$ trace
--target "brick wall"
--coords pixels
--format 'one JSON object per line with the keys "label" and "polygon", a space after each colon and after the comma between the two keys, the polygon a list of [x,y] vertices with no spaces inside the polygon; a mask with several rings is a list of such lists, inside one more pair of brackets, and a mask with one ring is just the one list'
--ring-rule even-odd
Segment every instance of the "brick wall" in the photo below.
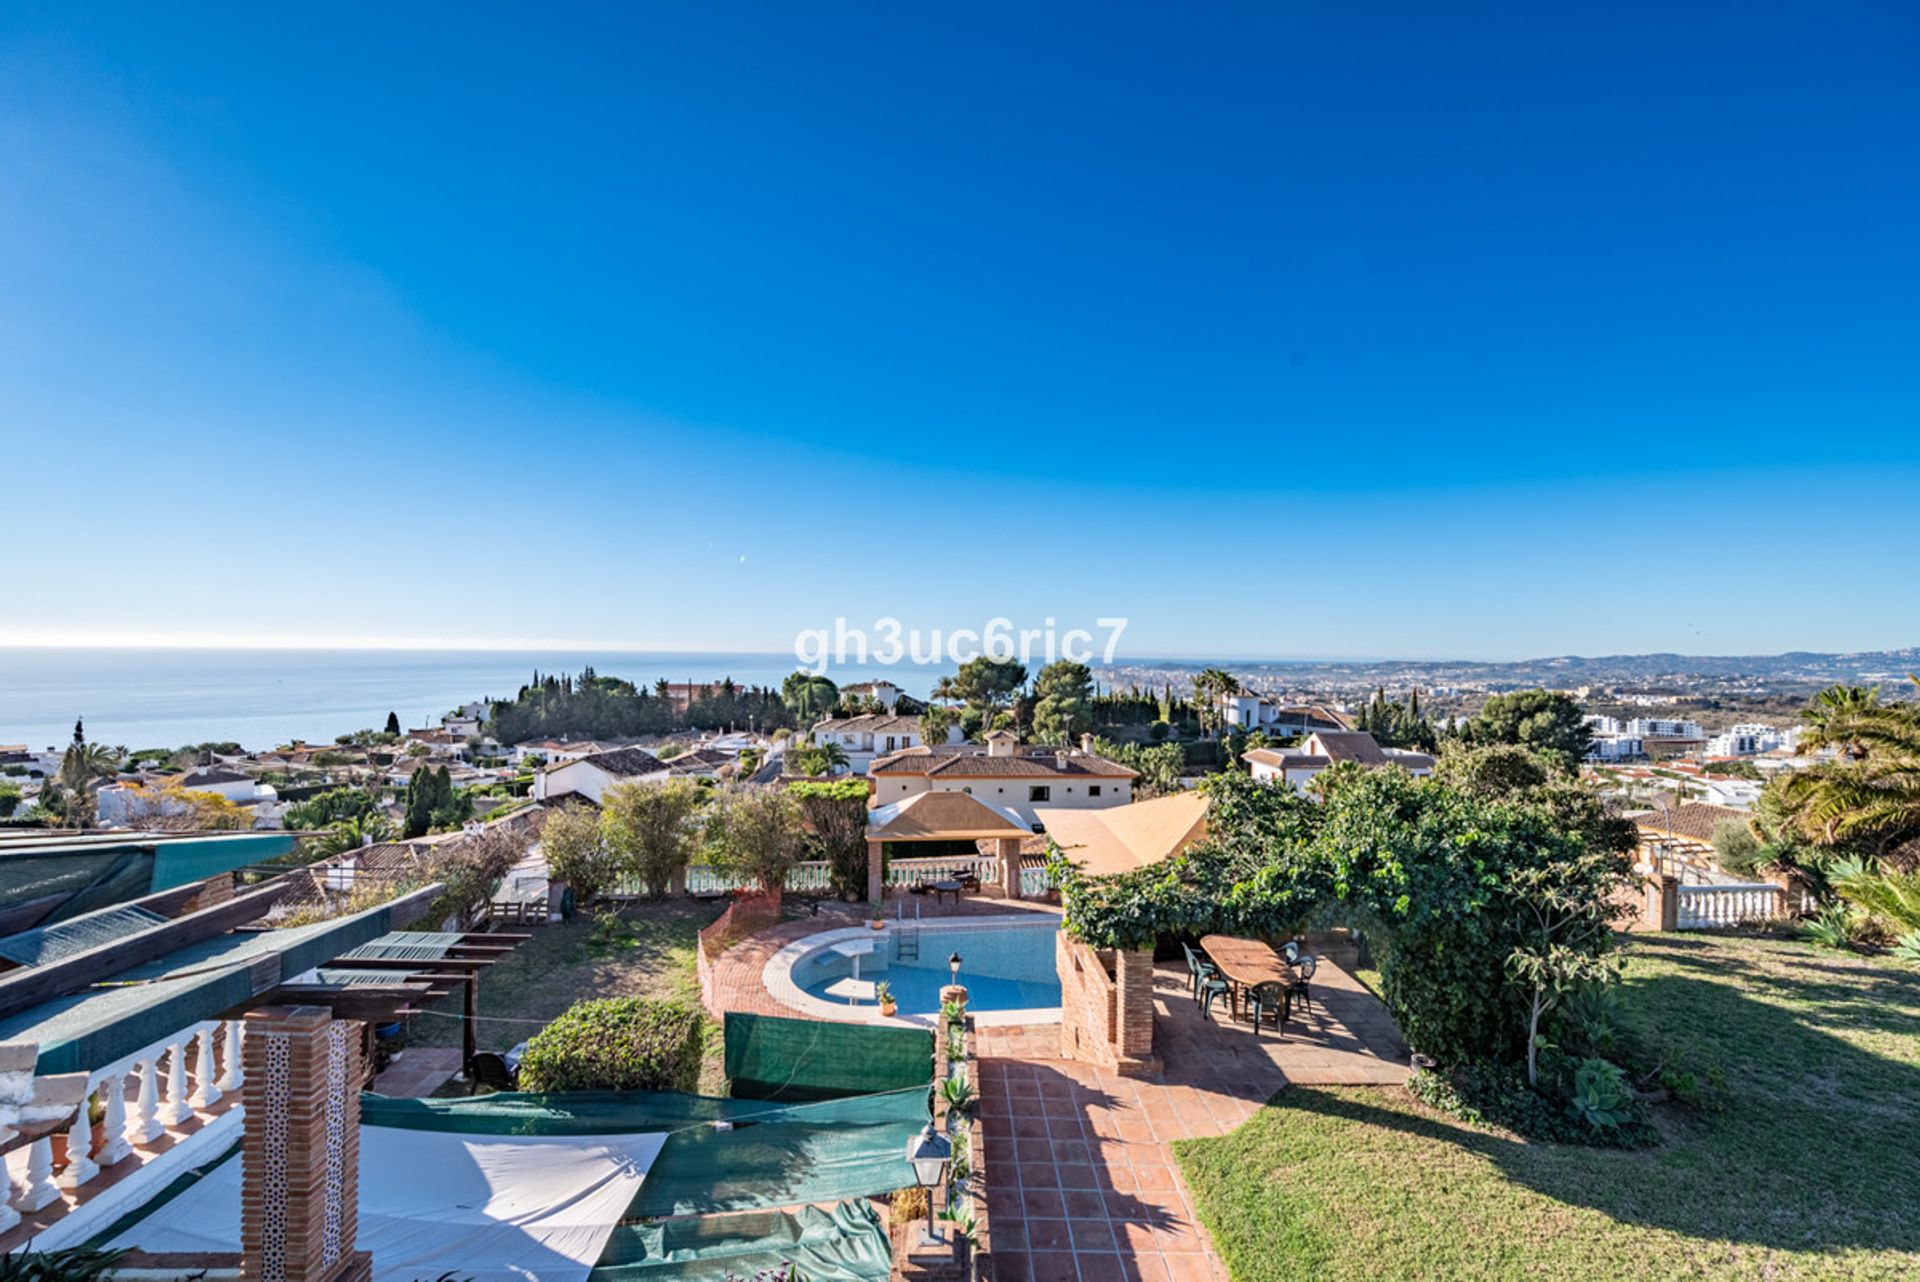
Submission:
{"label": "brick wall", "polygon": [[1129,1076],[1153,1075],[1161,1069],[1154,1047],[1153,963],[1150,951],[1097,951],[1061,932],[1057,937],[1056,964],[1062,988],[1061,1056],[1090,1063]]}
{"label": "brick wall", "polygon": [[699,932],[696,953],[696,969],[703,1005],[718,1019],[724,1012],[717,999],[713,979],[713,963],[734,943],[779,923],[783,912],[783,892],[776,891],[769,893],[757,893],[737,898],[715,921]]}

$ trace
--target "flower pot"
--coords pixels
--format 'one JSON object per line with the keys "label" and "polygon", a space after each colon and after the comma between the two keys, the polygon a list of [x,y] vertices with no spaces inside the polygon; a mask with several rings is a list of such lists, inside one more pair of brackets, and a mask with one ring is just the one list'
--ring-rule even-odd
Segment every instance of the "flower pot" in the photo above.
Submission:
{"label": "flower pot", "polygon": [[883,1017],[892,1018],[895,1014],[897,1010],[897,1002],[889,1001],[880,1004],[879,1009]]}
{"label": "flower pot", "polygon": [[883,931],[885,924],[883,919],[874,919],[870,924],[872,929],[876,931]]}

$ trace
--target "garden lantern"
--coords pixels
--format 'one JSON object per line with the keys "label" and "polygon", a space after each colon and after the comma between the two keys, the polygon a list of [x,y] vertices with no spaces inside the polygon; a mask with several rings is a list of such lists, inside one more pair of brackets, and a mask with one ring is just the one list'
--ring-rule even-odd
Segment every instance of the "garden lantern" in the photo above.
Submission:
{"label": "garden lantern", "polygon": [[939,1245],[943,1239],[935,1232],[933,1203],[934,1193],[942,1179],[952,1152],[950,1140],[936,1131],[930,1121],[925,1128],[908,1143],[906,1156],[914,1171],[916,1182],[927,1191],[927,1222],[922,1245]]}
{"label": "garden lantern", "polygon": [[954,986],[958,986],[958,974],[963,960],[957,951],[952,953],[948,959],[951,981]]}

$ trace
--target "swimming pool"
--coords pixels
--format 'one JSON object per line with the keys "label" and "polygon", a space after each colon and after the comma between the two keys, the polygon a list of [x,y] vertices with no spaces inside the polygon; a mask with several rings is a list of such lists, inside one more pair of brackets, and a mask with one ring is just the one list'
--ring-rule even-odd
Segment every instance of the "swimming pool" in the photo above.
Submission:
{"label": "swimming pool", "polygon": [[817,1017],[879,1022],[873,984],[884,979],[898,1004],[898,1019],[924,1024],[939,1012],[939,990],[951,981],[947,959],[956,952],[962,958],[958,981],[969,990],[969,1006],[981,1024],[1057,1022],[1061,994],[1055,960],[1057,918],[1027,914],[914,923],[890,922],[882,932],[864,926],[826,931],[795,941],[770,960],[762,977],[770,994],[788,1006]]}

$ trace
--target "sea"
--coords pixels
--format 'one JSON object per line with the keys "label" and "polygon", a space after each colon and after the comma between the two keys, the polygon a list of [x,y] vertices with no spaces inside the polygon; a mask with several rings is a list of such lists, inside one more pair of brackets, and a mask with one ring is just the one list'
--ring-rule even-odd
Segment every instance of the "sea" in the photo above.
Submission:
{"label": "sea", "polygon": [[[34,750],[64,747],[81,717],[89,740],[132,750],[232,740],[253,751],[300,739],[320,744],[356,730],[382,728],[391,710],[407,728],[436,724],[442,715],[469,701],[509,698],[536,673],[577,673],[586,667],[648,686],[662,678],[677,683],[730,678],[740,685],[778,686],[797,666],[793,655],[774,652],[529,651],[21,648],[0,650],[0,744],[23,744]],[[835,664],[827,674],[839,684],[886,678],[921,697],[950,665]]]}

